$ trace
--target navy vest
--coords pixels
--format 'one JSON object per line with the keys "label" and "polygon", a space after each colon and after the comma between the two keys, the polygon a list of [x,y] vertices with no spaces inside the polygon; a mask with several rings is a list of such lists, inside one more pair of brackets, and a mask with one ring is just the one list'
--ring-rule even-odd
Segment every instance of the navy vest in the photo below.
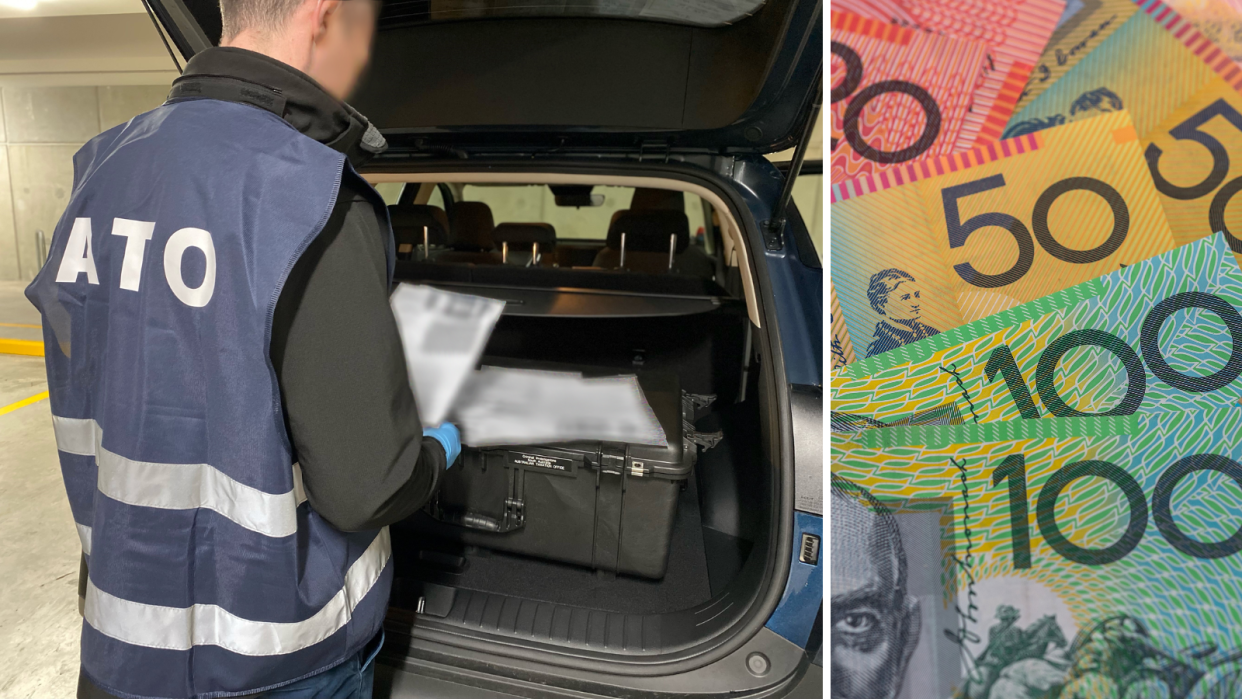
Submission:
{"label": "navy vest", "polygon": [[71,201],[54,233],[47,263],[25,293],[42,312],[51,410],[67,494],[89,566],[81,647],[82,669],[98,686],[117,695],[143,697],[213,697],[254,692],[314,674],[347,659],[377,633],[385,613],[392,575],[388,530],[344,533],[325,521],[306,503],[268,350],[275,306],[290,268],[327,222],[344,176],[362,182],[341,154],[301,134],[271,112],[237,103],[200,99],[169,103],[98,136],[77,153]]}

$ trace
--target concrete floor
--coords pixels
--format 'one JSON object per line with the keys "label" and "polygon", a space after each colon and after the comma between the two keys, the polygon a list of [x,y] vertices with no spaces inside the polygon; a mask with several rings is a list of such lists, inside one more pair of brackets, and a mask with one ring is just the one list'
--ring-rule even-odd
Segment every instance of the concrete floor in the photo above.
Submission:
{"label": "concrete floor", "polygon": [[0,283],[0,338],[28,340],[42,340],[41,330],[36,327],[42,322],[39,313],[25,297],[23,293],[28,281],[5,281]]}
{"label": "concrete floor", "polygon": [[[81,618],[77,609],[77,579],[81,548],[74,528],[60,472],[48,401],[44,399],[0,416],[0,538],[0,660],[0,696],[5,699],[74,697],[76,689]],[[0,409],[47,390],[43,358],[0,355]]]}

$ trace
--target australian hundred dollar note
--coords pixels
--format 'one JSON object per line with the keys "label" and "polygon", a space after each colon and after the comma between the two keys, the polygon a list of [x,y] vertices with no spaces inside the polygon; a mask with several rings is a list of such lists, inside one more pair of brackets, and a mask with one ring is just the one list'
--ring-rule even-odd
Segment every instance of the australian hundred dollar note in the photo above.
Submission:
{"label": "australian hundred dollar note", "polygon": [[987,46],[981,43],[930,33],[847,12],[831,12],[830,181],[835,182],[878,173],[907,161],[954,152],[965,117],[971,106],[976,83],[984,68]]}
{"label": "australian hundred dollar note", "polygon": [[1200,699],[1242,696],[1242,506],[1242,408],[1221,415],[1189,411],[1168,415],[1054,419],[940,427],[898,427],[833,437],[831,477],[831,653],[833,698],[892,697],[896,699],[1050,697],[1062,699]]}
{"label": "australian hundred dollar note", "polygon": [[889,425],[950,405],[966,422],[981,423],[1060,417],[1158,415],[1198,409],[1208,416],[1233,414],[1242,407],[1242,273],[1223,235],[1219,233],[1109,274],[876,357],[858,361],[838,371],[831,381],[834,412]]}
{"label": "australian hundred dollar note", "polygon": [[1173,248],[1174,241],[1144,163],[1132,125],[1125,113],[1117,113],[936,159],[921,161],[879,175],[831,185],[831,276],[842,319],[858,359],[875,356],[1121,268]]}

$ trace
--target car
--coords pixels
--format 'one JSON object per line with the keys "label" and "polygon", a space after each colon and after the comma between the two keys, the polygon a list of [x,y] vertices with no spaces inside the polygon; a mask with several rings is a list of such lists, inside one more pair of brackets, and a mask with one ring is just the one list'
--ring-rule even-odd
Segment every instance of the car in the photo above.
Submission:
{"label": "car", "polygon": [[[641,575],[436,537],[447,525],[427,512],[392,529],[395,578],[377,674],[377,697],[745,697],[822,696],[823,269],[791,194],[822,100],[823,11],[818,0],[540,4],[509,0],[386,1],[381,10],[371,66],[351,103],[383,133],[390,147],[360,171],[386,197],[396,240],[395,280],[506,300],[506,309],[487,347],[487,357],[675,373],[687,393],[716,397],[687,431],[721,437],[699,459],[679,490],[666,555]],[[154,17],[183,59],[219,42],[220,22],[216,0],[148,0]],[[764,156],[794,147],[793,161],[779,168]],[[526,521],[560,515],[527,502]]]}

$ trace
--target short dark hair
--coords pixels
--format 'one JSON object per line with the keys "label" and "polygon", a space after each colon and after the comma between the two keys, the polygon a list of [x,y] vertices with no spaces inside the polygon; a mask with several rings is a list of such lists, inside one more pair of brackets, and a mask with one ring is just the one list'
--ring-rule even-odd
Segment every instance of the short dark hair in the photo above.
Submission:
{"label": "short dark hair", "polygon": [[245,29],[278,30],[303,0],[220,0],[220,7],[222,23],[222,38],[226,40],[231,39]]}
{"label": "short dark hair", "polygon": [[1043,130],[1049,128],[1065,124],[1065,117],[1059,113],[1046,118],[1038,118],[1017,122],[1009,126],[1002,135],[1002,139],[1007,139],[1014,138]]}
{"label": "short dark hair", "polygon": [[884,315],[889,293],[904,281],[915,281],[914,277],[903,270],[895,268],[889,268],[876,273],[870,279],[867,294],[870,304],[877,313]]}
{"label": "short dark hair", "polygon": [[1107,88],[1102,87],[1083,93],[1070,105],[1070,115],[1073,116],[1080,112],[1107,107],[1106,111],[1115,111],[1123,109],[1123,103],[1120,97]]}

